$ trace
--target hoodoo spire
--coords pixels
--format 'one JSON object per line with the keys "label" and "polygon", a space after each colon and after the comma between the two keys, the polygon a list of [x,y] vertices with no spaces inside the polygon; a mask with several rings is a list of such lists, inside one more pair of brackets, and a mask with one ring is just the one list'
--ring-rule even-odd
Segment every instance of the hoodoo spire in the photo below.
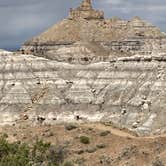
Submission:
{"label": "hoodoo spire", "polygon": [[92,8],[92,1],[90,0],[84,0],[81,4],[80,8],[82,8],[84,10],[91,10]]}
{"label": "hoodoo spire", "polygon": [[75,9],[72,9],[70,10],[69,19],[77,19],[81,18],[86,19],[103,19],[104,17],[104,12],[102,11],[97,10],[93,9],[92,4],[92,0],[84,0],[80,5],[80,6]]}

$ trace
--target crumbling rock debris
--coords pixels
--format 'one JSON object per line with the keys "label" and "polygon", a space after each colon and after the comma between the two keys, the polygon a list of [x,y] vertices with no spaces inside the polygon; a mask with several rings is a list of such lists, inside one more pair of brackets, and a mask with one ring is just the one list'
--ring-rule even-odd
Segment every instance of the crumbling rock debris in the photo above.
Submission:
{"label": "crumbling rock debris", "polygon": [[138,151],[137,147],[133,145],[129,147],[125,147],[122,151],[120,155],[118,157],[119,161],[121,158],[125,158],[128,159],[132,156],[137,155]]}
{"label": "crumbling rock debris", "polygon": [[100,157],[99,161],[100,159],[100,164],[105,165],[110,165],[111,166],[113,161],[112,157],[108,155],[104,154]]}
{"label": "crumbling rock debris", "polygon": [[41,125],[46,119],[46,118],[41,116],[39,116],[38,115],[37,120]]}
{"label": "crumbling rock debris", "polygon": [[27,114],[24,114],[23,116],[23,120],[28,120],[29,118]]}

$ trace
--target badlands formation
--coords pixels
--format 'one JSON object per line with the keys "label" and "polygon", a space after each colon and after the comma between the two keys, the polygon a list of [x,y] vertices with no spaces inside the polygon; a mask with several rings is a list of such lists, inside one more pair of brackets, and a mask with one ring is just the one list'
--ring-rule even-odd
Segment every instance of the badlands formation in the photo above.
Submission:
{"label": "badlands formation", "polygon": [[156,27],[138,17],[134,17],[132,20],[128,21],[117,18],[105,19],[103,11],[94,10],[90,0],[84,0],[78,8],[70,10],[69,16],[52,27],[40,35],[24,43],[19,53],[0,53],[0,87],[1,91],[0,96],[0,121],[2,125],[7,124],[14,124],[22,120],[28,120],[34,123],[40,121],[51,124],[65,122],[109,122],[113,125],[120,128],[125,128],[134,132],[141,136],[162,134],[166,133],[166,38],[166,34],[162,32]]}

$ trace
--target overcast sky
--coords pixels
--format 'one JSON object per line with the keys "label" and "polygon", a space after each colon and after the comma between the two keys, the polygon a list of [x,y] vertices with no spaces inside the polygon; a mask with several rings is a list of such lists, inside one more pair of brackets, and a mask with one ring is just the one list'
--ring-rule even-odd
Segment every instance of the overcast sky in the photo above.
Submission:
{"label": "overcast sky", "polygon": [[[55,23],[63,18],[67,17],[68,13],[70,7],[76,7],[82,0],[0,0],[0,48],[14,48],[18,47],[25,41],[35,35],[39,34]],[[130,19],[134,16],[139,16],[160,27],[162,31],[166,31],[166,0],[94,0],[94,7],[105,11],[105,17],[108,18],[113,16],[117,16],[126,19]]]}

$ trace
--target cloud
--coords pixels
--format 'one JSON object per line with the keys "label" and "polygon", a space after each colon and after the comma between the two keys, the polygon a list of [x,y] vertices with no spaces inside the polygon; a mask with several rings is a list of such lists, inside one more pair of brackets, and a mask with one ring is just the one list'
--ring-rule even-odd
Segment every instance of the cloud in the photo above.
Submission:
{"label": "cloud", "polygon": [[[0,31],[0,48],[7,48],[18,47],[22,44],[28,39],[35,35],[37,35],[58,21],[68,16],[68,12],[70,7],[76,7],[82,0],[46,0],[0,0],[0,24],[1,22]],[[132,17],[137,15],[147,20],[160,27],[164,31],[166,31],[166,20],[165,22],[166,14],[166,1],[160,0],[157,1],[155,0],[99,0],[94,0],[94,4],[95,8],[101,9],[105,11],[106,17],[110,17],[115,16],[121,17],[125,19],[131,19]]]}

